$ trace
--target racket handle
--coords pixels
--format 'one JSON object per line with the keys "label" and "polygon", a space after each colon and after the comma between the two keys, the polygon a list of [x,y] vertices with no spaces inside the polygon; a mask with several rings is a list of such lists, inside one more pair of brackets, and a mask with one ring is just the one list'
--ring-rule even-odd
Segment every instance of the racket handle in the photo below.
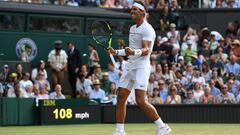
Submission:
{"label": "racket handle", "polygon": [[115,68],[116,68],[116,63],[114,58],[112,54],[110,54],[110,58]]}

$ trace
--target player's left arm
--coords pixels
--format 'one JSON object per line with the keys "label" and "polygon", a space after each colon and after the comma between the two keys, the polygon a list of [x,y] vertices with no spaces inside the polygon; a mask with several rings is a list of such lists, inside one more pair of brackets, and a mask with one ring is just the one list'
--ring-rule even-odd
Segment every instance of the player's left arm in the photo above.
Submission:
{"label": "player's left arm", "polygon": [[142,53],[141,56],[144,56],[149,54],[150,53],[149,49],[151,44],[151,41],[149,41],[143,40],[142,43],[142,50],[141,48]]}
{"label": "player's left arm", "polygon": [[[151,49],[152,41],[153,43],[155,38],[155,34],[154,30],[152,30],[148,28],[149,29],[144,30],[144,33],[142,33],[142,48],[140,49],[141,51],[141,55],[139,56],[145,56],[149,54],[150,53],[151,53],[150,47]],[[136,49],[134,52],[134,54],[135,56],[137,52],[138,53]]]}
{"label": "player's left arm", "polygon": [[150,44],[151,46],[151,41],[147,41],[143,40],[142,43],[142,48],[138,49],[134,49],[129,47],[125,48],[125,52],[127,56],[132,55],[144,56],[149,54],[150,51],[149,50]]}

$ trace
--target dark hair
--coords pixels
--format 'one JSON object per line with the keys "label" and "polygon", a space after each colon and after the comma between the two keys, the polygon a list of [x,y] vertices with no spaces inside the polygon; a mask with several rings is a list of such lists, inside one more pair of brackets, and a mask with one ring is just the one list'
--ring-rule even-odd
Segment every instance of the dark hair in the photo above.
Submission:
{"label": "dark hair", "polygon": [[[159,91],[159,89],[157,88],[153,88],[153,93],[155,91]],[[160,97],[160,91],[158,94],[158,97]],[[152,94],[152,97],[154,97],[154,94]]]}
{"label": "dark hair", "polygon": [[89,43],[88,46],[90,46],[95,50],[96,50],[96,46],[92,43]]}
{"label": "dark hair", "polygon": [[45,70],[40,68],[41,64],[46,63],[42,60],[41,60],[37,63],[37,67],[35,68],[37,68],[37,72],[42,71],[43,71]]}
{"label": "dark hair", "polygon": [[73,44],[70,40],[68,43],[67,41],[67,46],[70,44],[74,45]]}

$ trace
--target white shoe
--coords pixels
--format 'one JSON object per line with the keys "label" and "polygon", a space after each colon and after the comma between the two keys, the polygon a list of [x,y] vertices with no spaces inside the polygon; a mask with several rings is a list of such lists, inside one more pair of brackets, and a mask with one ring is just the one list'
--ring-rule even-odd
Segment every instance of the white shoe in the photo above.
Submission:
{"label": "white shoe", "polygon": [[127,134],[123,131],[116,131],[111,135],[125,135]]}
{"label": "white shoe", "polygon": [[166,123],[164,127],[157,127],[156,131],[156,135],[166,135],[170,133],[172,131],[170,127],[169,127]]}

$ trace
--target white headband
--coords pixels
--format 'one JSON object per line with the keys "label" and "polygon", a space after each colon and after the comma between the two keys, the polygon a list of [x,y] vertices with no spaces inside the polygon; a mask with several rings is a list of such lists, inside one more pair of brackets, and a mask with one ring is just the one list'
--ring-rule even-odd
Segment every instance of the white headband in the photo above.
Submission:
{"label": "white headband", "polygon": [[135,2],[133,5],[133,6],[137,7],[142,10],[145,11],[144,5],[143,7],[141,4]]}

